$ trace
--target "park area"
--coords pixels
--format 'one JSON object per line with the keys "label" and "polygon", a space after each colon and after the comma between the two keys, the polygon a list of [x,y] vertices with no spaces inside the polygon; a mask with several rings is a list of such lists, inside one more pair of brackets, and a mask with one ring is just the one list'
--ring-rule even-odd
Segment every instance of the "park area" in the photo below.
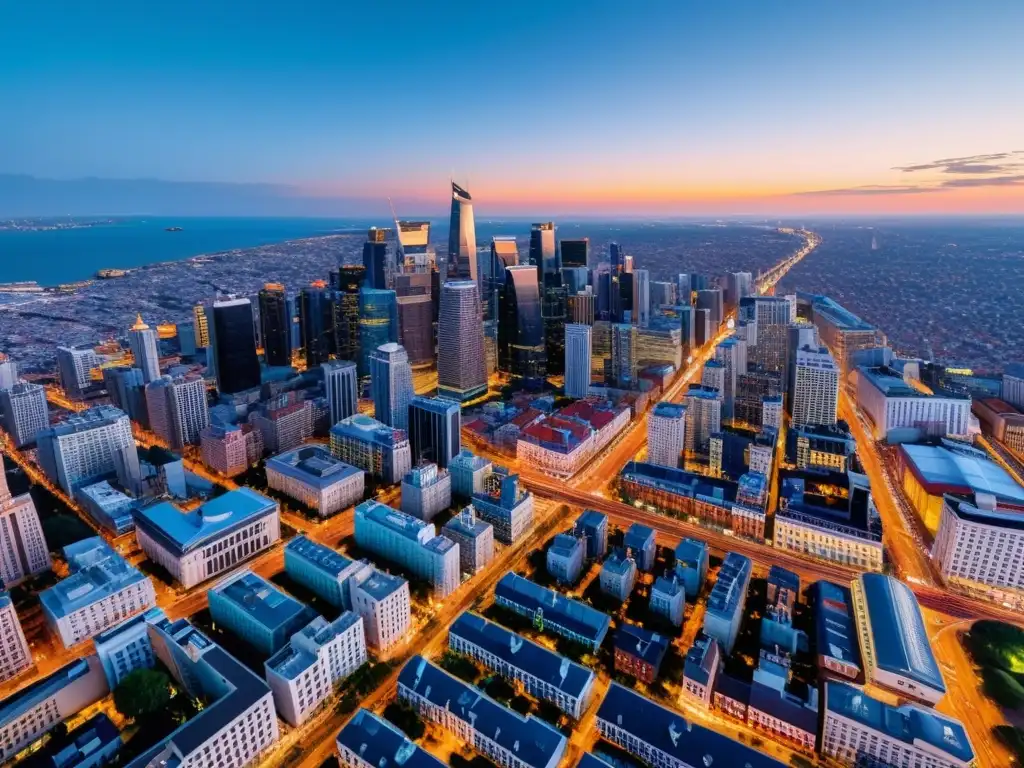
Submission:
{"label": "park area", "polygon": [[1019,764],[1024,765],[1024,630],[1015,626],[993,621],[978,621],[964,637],[965,647],[980,670],[985,694],[1002,708],[1007,720],[1007,725],[998,726],[995,730],[996,737],[1015,753]]}

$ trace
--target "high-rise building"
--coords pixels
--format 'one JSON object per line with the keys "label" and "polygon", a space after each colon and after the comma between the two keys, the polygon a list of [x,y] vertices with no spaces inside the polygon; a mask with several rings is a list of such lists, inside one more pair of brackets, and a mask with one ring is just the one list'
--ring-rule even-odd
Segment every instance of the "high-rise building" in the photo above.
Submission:
{"label": "high-rise building", "polygon": [[337,289],[340,293],[335,308],[334,322],[337,348],[338,359],[358,362],[360,358],[360,293],[366,270],[362,265],[342,265],[337,272]]}
{"label": "high-rise building", "polygon": [[151,669],[155,666],[156,659],[149,632],[149,626],[166,620],[166,614],[159,608],[150,608],[144,612],[127,619],[94,636],[93,641],[97,655],[102,665],[111,690],[115,689],[126,676],[135,670],[144,668]]}
{"label": "high-rise building", "polygon": [[826,347],[813,348],[808,346],[798,350],[796,354],[794,381],[794,389],[792,393],[792,420],[794,424],[809,425],[831,425],[836,424],[839,388],[839,369]]}
{"label": "high-rise building", "polygon": [[0,582],[9,587],[33,575],[49,570],[51,566],[49,551],[35,505],[28,492],[13,497],[9,490],[5,472],[0,471]]}
{"label": "high-rise building", "polygon": [[232,394],[259,387],[261,382],[260,367],[256,349],[252,307],[250,300],[246,298],[216,300],[212,305],[212,322],[210,328],[210,342],[212,346],[211,362],[218,389],[222,394]]}
{"label": "high-rise building", "polygon": [[635,326],[625,323],[617,323],[611,326],[611,346],[610,373],[606,369],[606,377],[614,386],[626,389],[632,388],[636,382],[637,374],[637,330]]}
{"label": "high-rise building", "polygon": [[359,293],[359,341],[360,345],[359,364],[359,377],[369,377],[371,373],[370,368],[370,359],[374,351],[382,345],[398,341],[398,311],[397,296],[394,290],[375,289],[364,284]]}
{"label": "high-rise building", "polygon": [[450,461],[461,451],[461,409],[458,403],[446,399],[415,396],[410,399],[408,411],[408,434],[411,446],[413,465],[426,460],[432,462],[442,468],[447,468]]}
{"label": "high-rise building", "polygon": [[636,323],[636,309],[634,305],[634,274],[624,271],[618,275],[612,274],[611,286],[612,316],[613,322],[624,323]]}
{"label": "high-rise building", "polygon": [[664,307],[673,307],[677,304],[676,295],[676,286],[674,283],[665,281],[655,281],[650,284],[650,308],[652,316]]}
{"label": "high-rise building", "polygon": [[446,523],[442,529],[442,535],[459,545],[461,570],[466,573],[475,574],[484,569],[494,560],[494,535],[493,526],[482,520],[478,520],[473,505],[468,505]]}
{"label": "high-rise building", "polygon": [[32,655],[26,640],[13,603],[8,592],[0,590],[0,682],[16,676],[32,665]]}
{"label": "high-rise building", "polygon": [[590,271],[587,267],[562,267],[561,272],[561,281],[569,296],[573,296],[580,292],[591,290]]}
{"label": "high-rise building", "polygon": [[681,273],[677,275],[676,285],[677,289],[677,300],[680,305],[692,305],[692,289],[691,275],[687,273]]}
{"label": "high-rise building", "polygon": [[538,281],[538,270],[530,265],[508,267],[505,271],[506,279],[501,301],[500,320],[498,327],[498,369],[540,387],[547,373],[547,362],[540,292]]}
{"label": "high-rise building", "polygon": [[338,291],[328,288],[324,281],[315,281],[312,285],[302,289],[298,297],[301,343],[307,367],[311,368],[327,362],[337,351],[337,345],[335,319],[337,312],[336,304],[340,297]]}
{"label": "high-rise building", "polygon": [[423,462],[412,468],[402,479],[401,492],[401,508],[403,512],[428,522],[451,505],[451,476],[447,470],[440,469],[433,462]]}
{"label": "high-rise building", "polygon": [[647,463],[677,468],[685,448],[686,410],[682,405],[666,402],[662,402],[657,404],[648,419],[647,438]]}
{"label": "high-rise building", "polygon": [[579,292],[574,295],[567,296],[567,315],[566,319],[567,323],[582,324],[592,326],[596,319],[596,298],[594,294],[587,292]]}
{"label": "high-rise building", "polygon": [[696,308],[709,310],[709,319],[712,335],[716,334],[724,321],[725,315],[725,311],[723,290],[717,289],[706,289],[697,291]]}
{"label": "high-rise building", "polygon": [[174,449],[181,449],[188,445],[199,444],[202,431],[209,425],[209,420],[205,381],[202,376],[195,373],[177,377],[165,376],[157,378],[146,386],[146,392],[150,429]]}
{"label": "high-rise building", "polygon": [[157,333],[144,323],[139,313],[135,324],[129,331],[128,336],[129,344],[135,360],[135,367],[141,370],[146,383],[152,382],[160,376],[159,367],[159,355]]}
{"label": "high-rise building", "polygon": [[694,338],[695,346],[698,348],[703,346],[714,338],[716,331],[712,326],[711,319],[711,310],[706,308],[695,308],[693,316],[694,318]]}
{"label": "high-rise building", "polygon": [[686,413],[685,420],[685,449],[687,453],[708,453],[711,435],[721,430],[721,402],[718,391],[701,385],[690,385],[685,398]]}
{"label": "high-rise building", "polygon": [[539,282],[543,285],[548,285],[559,275],[561,266],[558,262],[558,251],[556,246],[554,222],[532,223],[529,250],[529,263],[537,268]]}
{"label": "high-rise building", "polygon": [[355,414],[358,410],[358,379],[357,366],[354,361],[342,360],[325,362],[321,367],[324,376],[325,392],[329,407],[329,420],[332,425]]}
{"label": "high-rise building", "polygon": [[482,302],[484,306],[484,318],[497,320],[499,311],[498,306],[500,293],[504,290],[506,282],[505,269],[519,265],[519,255],[517,242],[515,236],[505,236],[497,235],[492,238],[490,257],[486,268],[481,270],[483,274],[482,281],[483,287]]}
{"label": "high-rise building", "polygon": [[206,311],[206,307],[202,304],[196,304],[193,308],[193,327],[196,347],[202,349],[209,347],[210,341],[209,322]]}
{"label": "high-rise building", "polygon": [[485,393],[487,389],[487,380],[484,355],[483,331],[480,320],[481,314],[478,287],[475,280],[449,280],[442,288],[438,336],[438,393],[458,401],[470,400]]}
{"label": "high-rise building", "polygon": [[723,366],[723,387],[722,396],[723,404],[722,415],[724,419],[731,421],[735,416],[735,406],[739,377],[747,372],[746,343],[735,336],[726,339],[715,347],[715,360]]}
{"label": "high-rise building", "polygon": [[452,189],[452,200],[450,217],[447,273],[448,279],[470,280],[475,283],[479,280],[477,262],[475,222],[471,195],[453,181],[451,185]]}
{"label": "high-rise building", "polygon": [[125,466],[128,477],[138,478],[140,474],[137,452],[129,417],[122,411],[111,406],[98,406],[70,416],[64,421],[37,434],[39,463],[48,477],[70,495],[80,487],[120,472],[120,466]]}
{"label": "high-rise building", "polygon": [[363,247],[363,265],[366,270],[366,283],[368,287],[380,290],[387,290],[392,288],[394,266],[389,245],[387,241],[392,230],[384,228],[371,227],[368,231],[367,239]]}
{"label": "high-rise building", "polygon": [[567,397],[582,398],[587,396],[591,382],[592,326],[572,323],[565,326],[565,365],[564,392]]}
{"label": "high-rise building", "polygon": [[406,580],[398,576],[375,570],[371,567],[361,571],[352,578],[350,589],[352,610],[363,618],[367,644],[380,652],[385,653],[401,641],[408,631],[411,619],[409,584]]}
{"label": "high-rise building", "polygon": [[258,298],[261,332],[265,361],[268,366],[287,366],[291,364],[291,318],[284,286],[279,283],[267,283],[259,293]]}
{"label": "high-rise building", "polygon": [[330,444],[332,454],[346,463],[359,468],[388,484],[398,483],[402,477],[412,467],[410,446],[406,431],[389,427],[364,414],[356,414],[337,423],[330,429]]}
{"label": "high-rise building", "polygon": [[590,246],[589,238],[581,238],[579,239],[561,239],[559,242],[561,265],[563,268],[572,267],[580,267],[585,268],[589,266]]}
{"label": "high-rise building", "polygon": [[248,569],[233,573],[219,581],[207,590],[211,620],[226,628],[265,655],[272,655],[282,649],[292,635],[313,620],[316,615],[313,609],[278,589],[272,584]]}
{"label": "high-rise building", "polygon": [[22,448],[35,442],[37,433],[49,426],[49,413],[45,389],[41,385],[25,382],[17,382],[9,388],[0,389],[0,414],[4,428],[17,448]]}
{"label": "high-rise building", "polygon": [[[564,373],[564,338],[567,308],[567,292],[564,286],[554,284],[545,286],[542,295],[542,312],[548,373],[552,375],[559,375]],[[560,282],[560,275],[556,275],[551,278],[556,282]]]}
{"label": "high-rise building", "polygon": [[755,363],[767,370],[785,375],[787,358],[788,330],[792,310],[790,302],[785,297],[765,296],[749,296],[740,300],[740,319],[754,322],[756,326],[756,344],[748,350],[748,363]]}
{"label": "high-rise building", "polygon": [[633,323],[645,327],[650,323],[650,309],[651,305],[650,294],[650,275],[647,269],[634,269],[633,274],[633,304],[635,316]]}
{"label": "high-rise building", "polygon": [[400,271],[406,274],[419,273],[431,273],[435,267],[435,256],[430,243],[430,221],[412,221],[396,220],[396,230],[398,242],[398,266]]}
{"label": "high-rise building", "polygon": [[409,404],[414,394],[410,367],[408,357],[403,347],[395,343],[380,345],[372,354],[370,359],[371,387],[377,420],[388,426],[407,430]]}
{"label": "high-rise building", "polygon": [[612,273],[621,273],[624,269],[624,252],[618,242],[611,242],[609,246],[610,264]]}
{"label": "high-rise building", "polygon": [[398,307],[399,343],[405,347],[411,366],[432,364],[435,356],[435,317],[434,274],[431,270],[396,274],[394,282]]}
{"label": "high-rise building", "polygon": [[15,361],[11,360],[7,355],[0,353],[0,391],[13,387],[18,381],[17,365]]}
{"label": "high-rise building", "polygon": [[816,349],[820,346],[818,339],[817,329],[811,323],[793,323],[786,328],[787,340],[787,356],[785,374],[785,382],[786,402],[788,410],[792,415],[792,394],[794,390],[794,382],[797,351],[805,347]]}
{"label": "high-rise building", "polygon": [[749,272],[727,273],[724,299],[726,305],[730,308],[737,308],[741,299],[753,293],[753,275]]}
{"label": "high-rise building", "polygon": [[91,371],[103,364],[103,359],[89,343],[70,347],[58,346],[57,351],[57,364],[60,383],[67,396],[72,399],[82,399],[92,384]]}

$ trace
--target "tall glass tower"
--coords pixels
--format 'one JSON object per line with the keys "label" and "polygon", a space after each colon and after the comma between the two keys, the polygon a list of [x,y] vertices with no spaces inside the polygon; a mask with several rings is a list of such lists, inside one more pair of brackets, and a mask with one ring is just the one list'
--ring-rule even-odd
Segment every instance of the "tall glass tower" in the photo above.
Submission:
{"label": "tall glass tower", "polygon": [[261,381],[259,360],[257,354],[251,301],[246,298],[215,301],[212,307],[212,323],[210,328],[211,360],[219,392],[226,394],[233,394],[260,386]]}
{"label": "tall glass tower", "polygon": [[337,291],[328,289],[323,281],[316,281],[309,287],[302,289],[299,298],[299,310],[302,344],[307,367],[311,368],[327,362],[337,351],[334,322],[335,304],[339,295]]}
{"label": "tall glass tower", "polygon": [[483,329],[480,319],[481,311],[478,286],[475,280],[450,280],[442,287],[438,331],[438,392],[443,397],[459,401],[470,400],[487,392],[487,381],[484,352]]}
{"label": "tall glass tower", "polygon": [[478,282],[475,223],[471,196],[469,192],[452,182],[452,200],[450,222],[447,273],[449,279],[470,279]]}
{"label": "tall glass tower", "polygon": [[368,230],[367,240],[363,247],[363,265],[366,271],[366,280],[372,288],[385,290],[392,288],[394,266],[391,256],[391,251],[387,240],[391,229],[373,227]]}
{"label": "tall glass tower", "polygon": [[371,388],[375,409],[375,418],[387,426],[400,429],[408,429],[408,413],[410,401],[414,395],[409,359],[404,348],[395,342],[381,345],[370,356],[371,378]]}
{"label": "tall glass tower", "polygon": [[506,281],[502,297],[500,319],[498,326],[499,369],[525,381],[528,385],[540,387],[547,373],[547,363],[541,301],[536,268],[532,265],[510,267],[506,269]]}
{"label": "tall glass tower", "polygon": [[337,355],[339,359],[358,362],[360,354],[359,320],[360,316],[360,292],[366,272],[365,267],[358,265],[346,265],[339,268],[337,275],[337,288],[340,294],[335,306],[334,326],[337,343]]}
{"label": "tall glass tower", "polygon": [[398,341],[398,311],[396,293],[391,290],[377,290],[364,285],[360,290],[359,315],[359,342],[360,346],[359,365],[359,376],[364,377],[371,375],[370,359],[373,351],[382,345]]}
{"label": "tall glass tower", "polygon": [[560,267],[555,238],[555,226],[553,222],[546,222],[542,223],[534,223],[531,228],[529,255],[529,263],[535,265],[541,278],[542,284],[547,285],[560,278]]}
{"label": "tall glass tower", "polygon": [[291,321],[284,286],[278,283],[267,283],[259,293],[258,298],[260,319],[265,359],[268,366],[290,366],[291,334]]}

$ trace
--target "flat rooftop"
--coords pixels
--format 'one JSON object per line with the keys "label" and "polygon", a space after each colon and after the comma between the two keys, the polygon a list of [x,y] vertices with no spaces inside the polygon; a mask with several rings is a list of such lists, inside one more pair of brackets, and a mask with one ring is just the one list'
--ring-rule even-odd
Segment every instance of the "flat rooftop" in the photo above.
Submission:
{"label": "flat rooftop", "polygon": [[339,460],[330,454],[329,450],[321,446],[304,446],[279,454],[267,460],[266,467],[316,488],[323,489],[344,481],[354,475],[362,474],[362,470]]}
{"label": "flat rooftop", "polygon": [[315,567],[336,577],[353,564],[352,560],[334,550],[313,541],[302,535],[296,537],[289,541],[285,548],[286,555],[290,554],[301,558]]}
{"label": "flat rooftop", "polygon": [[65,547],[64,555],[72,572],[69,576],[40,594],[40,600],[47,612],[56,617],[63,617],[116,593],[134,584],[144,581],[148,578],[130,564],[112,549],[99,537],[90,537]]}
{"label": "flat rooftop", "polygon": [[221,596],[261,625],[271,631],[300,619],[304,615],[312,614],[312,609],[281,591],[269,582],[248,570],[217,583],[210,591]]}
{"label": "flat rooftop", "polygon": [[1024,504],[1024,489],[998,464],[988,459],[985,454],[974,450],[953,450],[946,446],[902,444],[899,448],[907,466],[922,485],[932,494],[951,493],[990,493],[1000,501],[1014,504]]}

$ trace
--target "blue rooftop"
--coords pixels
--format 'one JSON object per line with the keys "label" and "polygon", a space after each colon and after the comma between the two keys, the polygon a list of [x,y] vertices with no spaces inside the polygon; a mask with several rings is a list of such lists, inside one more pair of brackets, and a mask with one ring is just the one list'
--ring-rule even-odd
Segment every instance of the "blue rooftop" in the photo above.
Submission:
{"label": "blue rooftop", "polygon": [[554,537],[548,551],[560,557],[567,558],[571,557],[576,550],[583,548],[584,544],[583,540],[567,534],[559,534]]}
{"label": "blue rooftop", "polygon": [[472,539],[474,539],[493,527],[490,524],[474,516],[472,524],[469,521],[469,515],[457,514],[450,519],[443,527],[442,532],[447,531],[452,531]]}
{"label": "blue rooftop", "polygon": [[694,642],[688,651],[684,663],[684,677],[706,686],[710,679],[710,675],[713,664],[717,659],[712,650],[717,644],[715,640],[699,631]]}
{"label": "blue rooftop", "polygon": [[828,712],[832,712],[885,734],[892,739],[908,744],[922,743],[937,751],[965,764],[973,761],[975,754],[966,732],[961,723],[932,710],[912,705],[894,707],[872,698],[856,687],[843,682],[829,681],[825,683],[825,704]]}
{"label": "blue rooftop", "polygon": [[399,590],[407,583],[406,580],[398,576],[379,571],[374,571],[374,573],[366,579],[359,583],[358,587],[364,591],[376,600],[382,600]]}
{"label": "blue rooftop", "polygon": [[827,296],[800,294],[810,298],[815,315],[822,315],[834,325],[842,330],[863,331],[874,331],[874,327]]}
{"label": "blue rooftop", "polygon": [[624,541],[625,545],[637,548],[642,548],[647,544],[655,539],[655,533],[653,529],[647,526],[637,523],[633,523],[624,535]]}
{"label": "blue rooftop", "polygon": [[363,517],[389,529],[407,538],[418,541],[420,537],[421,530],[428,527],[434,529],[433,524],[427,522],[374,500],[367,500],[356,506],[354,514],[356,518]]}
{"label": "blue rooftop", "polygon": [[699,565],[708,559],[708,547],[706,543],[702,541],[688,537],[681,540],[675,550],[675,557],[676,561],[692,567],[699,567]]}
{"label": "blue rooftop", "polygon": [[625,574],[636,567],[635,562],[632,558],[627,558],[625,552],[620,549],[615,549],[612,553],[607,556],[602,565],[602,571],[606,570],[611,573],[621,576]]}
{"label": "blue rooftop", "polygon": [[782,768],[784,764],[747,746],[686,720],[681,713],[662,706],[617,683],[612,683],[597,713],[598,718],[619,727],[639,740],[670,756],[684,765],[705,766],[720,766],[724,768]]}
{"label": "blue rooftop", "polygon": [[607,516],[595,510],[586,510],[577,517],[576,522],[577,526],[593,527],[595,528],[607,523]]}
{"label": "blue rooftop", "polygon": [[681,419],[685,416],[686,410],[684,405],[667,402],[658,402],[653,410],[654,415],[665,418]]}
{"label": "blue rooftop", "polygon": [[660,577],[655,580],[651,591],[656,591],[669,596],[675,596],[684,591],[683,585],[675,578]]}
{"label": "blue rooftop", "polygon": [[229,491],[189,512],[183,512],[169,502],[163,502],[134,512],[136,523],[160,541],[165,547],[180,554],[184,554],[253,520],[276,511],[278,505],[271,499],[243,486]]}
{"label": "blue rooftop", "polygon": [[730,618],[736,611],[746,596],[746,589],[752,566],[750,559],[735,552],[728,552],[725,557],[719,570],[717,580],[707,602],[707,612],[713,614]]}
{"label": "blue rooftop", "polygon": [[410,407],[414,406],[441,415],[446,415],[455,412],[461,412],[461,408],[460,404],[454,401],[442,398],[432,397],[428,397],[420,395],[416,395],[410,401]]}
{"label": "blue rooftop", "polygon": [[593,672],[546,648],[474,613],[468,611],[461,614],[451,626],[449,632],[485,650],[498,658],[573,697],[580,698],[594,680]]}
{"label": "blue rooftop", "polygon": [[858,375],[863,377],[877,389],[888,397],[926,398],[931,396],[914,388],[905,382],[903,378],[894,371],[884,367],[868,367],[862,366],[858,369]]}
{"label": "blue rooftop", "polygon": [[929,445],[902,444],[900,448],[914,474],[926,485],[937,486],[939,492],[953,492],[964,491],[990,493],[1000,501],[1024,505],[1024,489],[998,464],[988,459],[984,453],[966,448]]}
{"label": "blue rooftop", "polygon": [[[697,384],[693,384],[688,387],[685,397],[693,397],[706,400],[719,400],[719,392],[717,388]],[[715,361],[708,361],[709,364]]]}
{"label": "blue rooftop", "polygon": [[356,474],[362,474],[362,470],[343,462],[331,455],[329,450],[321,446],[303,446],[296,449],[279,454],[265,461],[267,469],[273,469],[281,474],[322,490],[343,481]]}
{"label": "blue rooftop", "polygon": [[364,414],[355,414],[335,424],[330,431],[332,437],[352,439],[362,442],[376,444],[388,448],[392,447],[407,440],[406,431],[390,427],[375,419]]}
{"label": "blue rooftop", "polygon": [[71,572],[69,576],[40,594],[40,600],[46,612],[56,618],[63,617],[148,578],[130,564],[118,554],[100,537],[91,537],[74,543],[64,548],[64,555]]}
{"label": "blue rooftop", "polygon": [[314,616],[312,609],[276,588],[273,584],[250,571],[244,571],[218,583],[209,591],[224,598],[268,630],[273,630],[286,625],[309,620]]}
{"label": "blue rooftop", "polygon": [[689,498],[694,498],[721,506],[730,506],[735,500],[739,484],[732,481],[704,476],[679,469],[640,462],[628,462],[620,473],[624,480]]}
{"label": "blue rooftop", "polygon": [[360,621],[360,616],[350,611],[345,611],[333,622],[329,622],[321,616],[317,616],[293,636],[293,640],[282,648],[265,662],[266,668],[275,672],[286,679],[294,679],[300,674],[311,667],[316,661],[316,656],[305,648],[295,647],[294,636],[299,635],[318,649],[351,628],[355,624]]}
{"label": "blue rooftop", "polygon": [[339,732],[336,740],[338,745],[342,745],[372,766],[411,768],[443,768],[444,764],[411,741],[398,729],[390,723],[365,709],[360,709]]}
{"label": "blue rooftop", "polygon": [[456,678],[417,655],[409,660],[399,674],[399,683],[465,722],[471,723],[474,730],[503,749],[513,753],[526,765],[538,767],[556,763],[561,757],[566,747],[566,739],[560,732],[544,721],[530,716],[524,716],[495,702],[476,688]]}
{"label": "blue rooftop", "polygon": [[577,764],[577,768],[613,768],[612,764],[607,762],[600,757],[589,753],[584,753]]}
{"label": "blue rooftop", "polygon": [[874,573],[865,573],[859,577],[868,614],[876,665],[882,670],[903,676],[944,693],[946,689],[940,670],[933,654],[917,599],[907,585],[892,577]]}
{"label": "blue rooftop", "polygon": [[647,630],[639,626],[623,622],[616,631],[614,643],[616,649],[647,662],[657,669],[660,665],[670,645],[670,640],[666,637]]}
{"label": "blue rooftop", "polygon": [[300,557],[318,569],[327,573],[334,577],[338,576],[354,562],[350,559],[332,549],[313,541],[303,535],[293,538],[285,547],[286,554],[290,554]]}
{"label": "blue rooftop", "polygon": [[544,588],[517,574],[510,572],[504,575],[495,588],[495,596],[506,599],[527,611],[534,612],[539,608],[543,610],[544,617],[596,643],[606,634],[610,623],[610,616],[583,603],[564,596],[557,592]]}
{"label": "blue rooftop", "polygon": [[987,509],[980,508],[967,499],[951,495],[946,495],[946,501],[959,518],[979,524],[1005,528],[1011,530],[1024,530],[1024,512],[1018,508],[1010,509],[1005,508]]}

